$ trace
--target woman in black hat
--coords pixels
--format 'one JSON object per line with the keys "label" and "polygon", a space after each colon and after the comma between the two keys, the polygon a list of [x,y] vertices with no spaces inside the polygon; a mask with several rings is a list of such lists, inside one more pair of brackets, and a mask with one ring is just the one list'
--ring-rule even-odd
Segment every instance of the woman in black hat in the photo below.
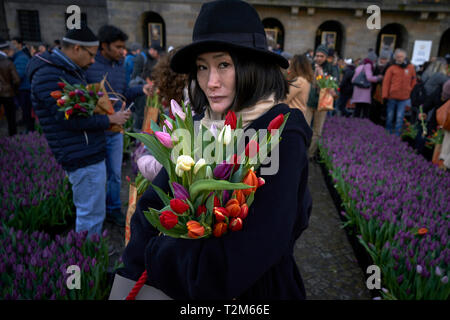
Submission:
{"label": "woman in black hat", "polygon": [[[256,193],[243,229],[236,232],[229,232],[222,237],[197,240],[177,239],[158,235],[158,231],[150,225],[143,213],[149,207],[162,208],[163,204],[153,189],[149,188],[141,198],[131,222],[131,239],[122,257],[125,267],[118,270],[119,274],[136,281],[145,269],[148,273],[148,283],[175,299],[303,299],[306,295],[302,279],[293,256],[294,244],[302,232],[307,228],[312,202],[307,185],[308,170],[307,149],[312,133],[300,110],[290,109],[286,104],[278,103],[286,97],[287,85],[279,67],[288,68],[288,62],[281,56],[268,51],[264,29],[256,10],[247,3],[236,0],[220,0],[204,4],[196,21],[193,34],[193,43],[179,50],[172,59],[171,66],[175,72],[188,73],[191,81],[190,100],[196,113],[203,116],[202,123],[207,126],[214,124],[220,129],[229,110],[236,111],[237,117],[242,116],[244,129],[266,129],[271,120],[281,113],[290,115],[282,134],[282,140],[273,153],[279,155],[278,159],[271,158],[277,169],[273,174],[262,175],[266,183]],[[164,169],[152,182],[169,192],[168,176]]]}

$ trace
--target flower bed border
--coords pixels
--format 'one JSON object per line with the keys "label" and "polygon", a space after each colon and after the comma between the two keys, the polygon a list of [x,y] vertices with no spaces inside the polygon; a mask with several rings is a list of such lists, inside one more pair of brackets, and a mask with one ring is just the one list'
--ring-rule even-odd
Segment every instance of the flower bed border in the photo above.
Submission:
{"label": "flower bed border", "polygon": [[[361,269],[363,274],[366,281],[370,275],[366,274],[367,267],[374,264],[373,260],[369,254],[366,250],[361,244],[356,237],[357,233],[356,226],[351,227],[346,225],[343,229],[344,229],[348,240],[352,248],[356,258],[358,264]],[[344,208],[342,204],[342,200],[338,193],[333,184],[332,179],[324,162],[320,159],[317,163],[319,164],[326,185],[335,206],[337,214],[342,222],[345,224],[346,220],[340,213]],[[367,288],[372,298],[381,297],[381,289],[369,289]]]}

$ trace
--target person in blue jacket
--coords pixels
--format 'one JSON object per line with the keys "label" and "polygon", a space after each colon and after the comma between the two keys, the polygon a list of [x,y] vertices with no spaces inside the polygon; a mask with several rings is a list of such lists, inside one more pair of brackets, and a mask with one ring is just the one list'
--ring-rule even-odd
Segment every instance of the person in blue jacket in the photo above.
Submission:
{"label": "person in blue jacket", "polygon": [[64,112],[59,111],[55,99],[51,97],[50,92],[61,89],[57,84],[63,80],[71,84],[88,84],[85,75],[85,69],[93,63],[98,46],[98,39],[87,26],[82,25],[81,29],[73,29],[68,31],[62,41],[62,49],[53,48],[52,53],[45,52],[41,55],[37,55],[30,61],[27,72],[31,85],[31,91],[33,107],[39,119],[43,132],[56,159],[66,172],[72,185],[73,199],[76,209],[76,232],[87,230],[89,235],[96,233],[101,235],[105,212],[105,204],[106,168],[105,164],[106,148],[105,130],[112,124],[123,124],[130,117],[130,112],[120,111],[112,115],[94,115],[88,118],[73,116],[66,120]]}
{"label": "person in blue jacket", "polygon": [[[236,232],[229,232],[219,238],[214,237],[205,239],[177,239],[162,235],[149,223],[143,213],[150,207],[161,209],[163,204],[154,189],[149,187],[141,197],[131,221],[131,238],[122,256],[124,265],[116,273],[135,282],[146,269],[148,276],[147,284],[161,290],[173,299],[267,299],[306,299],[304,285],[293,255],[295,242],[307,227],[312,205],[312,200],[307,185],[308,171],[307,148],[310,142],[312,133],[301,111],[279,102],[285,99],[288,87],[280,68],[286,69],[289,64],[285,57],[269,51],[263,25],[255,9],[247,3],[239,0],[220,0],[203,4],[193,30],[193,42],[179,50],[170,61],[173,71],[189,74],[191,80],[189,94],[195,112],[203,117],[201,122],[223,126],[226,113],[231,109],[243,117],[244,129],[265,129],[276,116],[290,112],[280,143],[273,151],[279,154],[278,172],[271,175],[262,175],[266,182],[256,193],[243,229]],[[170,193],[167,173],[163,168],[152,183]],[[257,171],[258,177],[262,171],[261,167]]]}
{"label": "person in blue jacket", "polygon": [[[95,63],[87,69],[87,79],[89,83],[98,83],[105,77],[111,88],[107,85],[105,86],[108,92],[112,90],[121,96],[113,94],[109,94],[109,96],[119,98],[124,97],[129,105],[138,96],[150,93],[151,89],[150,85],[128,87],[126,80],[126,72],[124,64],[123,53],[128,36],[117,27],[110,25],[104,25],[99,29],[98,34],[100,45],[99,50],[95,58]],[[125,217],[121,210],[121,201],[120,197],[121,181],[121,172],[123,156],[123,133],[107,131],[106,134],[106,157],[107,179],[106,216],[107,220],[115,223],[120,226],[125,226]],[[117,112],[121,107],[121,102],[117,101],[114,105],[114,108]]]}
{"label": "person in blue jacket", "polygon": [[17,102],[22,110],[22,118],[21,122],[23,122],[26,128],[26,132],[34,131],[34,119],[32,116],[32,107],[30,93],[30,84],[27,78],[27,66],[31,58],[30,53],[28,49],[24,44],[22,38],[18,37],[14,37],[12,41],[13,46],[15,47],[16,51],[12,58],[17,71],[19,75],[21,80],[17,96],[16,95]]}

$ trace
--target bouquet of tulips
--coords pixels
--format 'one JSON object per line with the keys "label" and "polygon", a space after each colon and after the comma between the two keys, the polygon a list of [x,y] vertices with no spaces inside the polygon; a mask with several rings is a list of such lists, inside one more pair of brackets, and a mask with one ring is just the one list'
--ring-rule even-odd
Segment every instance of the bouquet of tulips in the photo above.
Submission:
{"label": "bouquet of tulips", "polygon": [[60,111],[65,112],[65,118],[68,119],[73,116],[79,116],[88,117],[93,115],[98,101],[105,93],[101,91],[97,92],[82,84],[76,84],[72,85],[63,80],[57,83],[61,90],[51,92],[50,94],[57,102]]}
{"label": "bouquet of tulips", "polygon": [[328,89],[333,89],[337,90],[339,86],[338,87],[337,79],[329,75],[325,75],[325,76],[320,75],[316,77],[316,82],[318,87],[321,89],[327,88]]}
{"label": "bouquet of tulips", "polygon": [[[162,128],[153,121],[151,133],[125,133],[143,142],[158,161],[163,165],[169,176],[169,185],[172,192],[168,194],[158,187],[150,183],[165,205],[160,211],[150,207],[144,213],[149,222],[157,229],[165,235],[176,238],[193,239],[206,238],[212,236],[219,237],[230,231],[241,230],[257,189],[264,185],[265,181],[254,173],[267,156],[279,142],[281,133],[290,114],[280,114],[270,122],[265,135],[258,129],[244,149],[244,135],[241,140],[239,135],[243,133],[241,116],[238,120],[236,114],[231,111],[227,114],[224,127],[219,132],[214,125],[210,128],[200,125],[194,124],[190,104],[180,106],[174,99],[171,103],[172,116],[163,115]],[[210,157],[203,156],[207,150],[211,151]],[[267,153],[263,155],[260,149],[264,149]],[[240,141],[242,151],[237,147]]]}
{"label": "bouquet of tulips", "polygon": [[330,91],[338,89],[338,84],[336,78],[329,75],[324,76],[320,75],[316,77],[316,83],[320,90],[319,92],[318,109],[320,111],[330,111],[334,109],[333,106],[334,98]]}

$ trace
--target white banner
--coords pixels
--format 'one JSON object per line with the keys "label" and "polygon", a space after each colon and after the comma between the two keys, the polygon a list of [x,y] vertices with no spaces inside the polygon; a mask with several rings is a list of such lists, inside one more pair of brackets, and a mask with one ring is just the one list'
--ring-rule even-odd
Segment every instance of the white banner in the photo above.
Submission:
{"label": "white banner", "polygon": [[418,66],[429,60],[430,58],[431,49],[432,45],[432,41],[419,40],[415,40],[414,44],[413,53],[411,61],[414,65]]}

